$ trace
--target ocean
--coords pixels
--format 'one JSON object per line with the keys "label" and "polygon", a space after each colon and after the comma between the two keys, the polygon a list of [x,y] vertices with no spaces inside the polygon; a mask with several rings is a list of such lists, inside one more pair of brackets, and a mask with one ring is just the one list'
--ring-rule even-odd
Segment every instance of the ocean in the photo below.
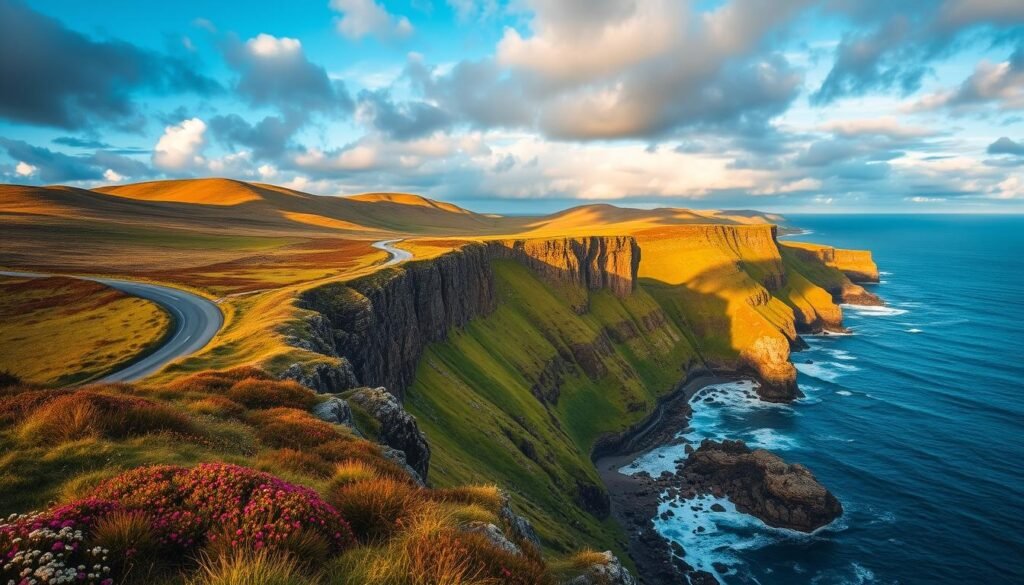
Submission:
{"label": "ocean", "polygon": [[[770,528],[722,500],[725,512],[711,512],[712,497],[699,502],[674,502],[676,517],[655,521],[660,532],[685,547],[687,562],[715,573],[722,583],[797,584],[895,584],[1024,583],[1024,216],[788,216],[790,224],[810,232],[794,238],[848,248],[871,249],[882,275],[880,284],[868,287],[886,300],[886,307],[844,307],[844,319],[851,335],[805,337],[812,348],[792,355],[806,397],[789,406],[759,402],[749,381],[704,388],[695,398],[691,427],[682,431],[690,440],[737,438],[778,453],[789,462],[805,464],[841,501],[846,512],[838,521],[810,535]],[[634,464],[657,475],[684,454],[679,446],[659,448]]]}

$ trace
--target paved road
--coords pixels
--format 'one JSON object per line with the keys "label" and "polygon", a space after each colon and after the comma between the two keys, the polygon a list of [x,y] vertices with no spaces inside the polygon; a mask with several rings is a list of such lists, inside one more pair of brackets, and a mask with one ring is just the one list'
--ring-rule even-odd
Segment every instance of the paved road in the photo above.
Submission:
{"label": "paved road", "polygon": [[[197,295],[178,289],[153,284],[106,278],[90,277],[75,277],[100,283],[128,294],[155,302],[173,316],[173,332],[165,343],[156,350],[143,358],[103,378],[101,382],[117,382],[137,380],[155,372],[171,361],[191,354],[203,348],[223,326],[223,315],[214,303]],[[26,272],[12,272],[0,271],[0,275],[37,278],[55,275]]]}
{"label": "paved road", "polygon": [[389,253],[392,257],[382,266],[391,266],[413,258],[413,254],[411,252],[401,249],[393,247],[392,244],[399,242],[399,238],[394,240],[386,240],[373,243],[372,246]]}

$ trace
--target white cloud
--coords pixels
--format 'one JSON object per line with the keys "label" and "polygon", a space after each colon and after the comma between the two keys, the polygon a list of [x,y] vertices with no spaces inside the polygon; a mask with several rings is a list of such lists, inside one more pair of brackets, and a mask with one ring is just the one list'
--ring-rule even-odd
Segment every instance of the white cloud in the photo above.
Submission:
{"label": "white cloud", "polygon": [[[1024,109],[1024,62],[1019,63],[1011,61],[995,63],[984,60],[978,63],[973,73],[956,88],[931,93],[904,107],[908,112],[936,110],[946,108],[956,112],[982,110],[990,104],[1002,110],[1017,110]],[[1024,56],[1017,58],[1024,61]]]}
{"label": "white cloud", "polygon": [[31,176],[38,171],[38,167],[19,160],[15,168],[15,172],[20,176],[26,177]]}
{"label": "white cloud", "polygon": [[301,42],[297,39],[285,37],[280,38],[264,33],[260,33],[257,37],[250,39],[246,42],[247,49],[254,55],[260,57],[274,57],[290,55],[294,55],[301,52]]}
{"label": "white cloud", "polygon": [[875,118],[844,120],[839,120],[822,124],[820,129],[840,135],[847,136],[883,136],[893,138],[918,138],[938,135],[936,130],[918,126],[909,126],[901,124],[897,118],[890,116],[884,116]]}
{"label": "white cloud", "polygon": [[274,178],[277,174],[277,169],[273,165],[267,164],[263,164],[257,168],[257,173],[259,174],[260,178],[266,180]]}
{"label": "white cloud", "polygon": [[342,15],[336,24],[337,30],[346,37],[352,39],[359,39],[369,35],[382,39],[407,37],[413,33],[413,26],[405,16],[396,16],[389,13],[384,7],[373,0],[331,0],[330,7]]}
{"label": "white cloud", "polygon": [[123,181],[125,177],[112,169],[107,168],[103,174],[104,179],[108,181],[113,183],[117,183]]}
{"label": "white cloud", "polygon": [[206,124],[200,118],[194,118],[183,121],[177,125],[165,127],[165,131],[154,148],[153,155],[153,162],[155,166],[164,170],[178,171],[203,164],[204,160],[200,153],[205,143]]}

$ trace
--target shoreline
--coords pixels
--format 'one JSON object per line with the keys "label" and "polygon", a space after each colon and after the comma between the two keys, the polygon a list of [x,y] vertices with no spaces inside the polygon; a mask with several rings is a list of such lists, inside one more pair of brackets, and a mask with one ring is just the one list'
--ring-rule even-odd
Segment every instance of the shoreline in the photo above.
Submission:
{"label": "shoreline", "polygon": [[692,413],[690,402],[697,393],[711,385],[752,378],[738,373],[716,373],[702,369],[693,375],[689,376],[671,393],[662,399],[649,415],[628,429],[610,437],[601,438],[591,451],[591,459],[609,495],[611,514],[627,534],[628,540],[627,549],[637,568],[638,575],[645,585],[673,585],[685,581],[685,575],[694,570],[682,560],[683,550],[656,531],[653,522],[656,515],[664,487],[658,479],[645,474],[633,475],[622,474],[618,470],[655,446],[671,444],[678,433],[688,425]]}

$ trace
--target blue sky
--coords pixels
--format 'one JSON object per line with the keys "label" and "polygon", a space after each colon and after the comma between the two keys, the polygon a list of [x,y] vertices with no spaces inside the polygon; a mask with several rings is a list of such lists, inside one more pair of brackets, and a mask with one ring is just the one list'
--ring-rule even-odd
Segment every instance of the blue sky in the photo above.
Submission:
{"label": "blue sky", "polygon": [[1024,3],[1017,0],[735,0],[688,2],[677,0],[462,0],[262,2],[0,1],[0,180],[11,183],[93,185],[184,177],[225,176],[334,195],[383,190],[413,191],[485,211],[512,213],[548,211],[580,203],[758,209],[787,212],[1024,212]]}

